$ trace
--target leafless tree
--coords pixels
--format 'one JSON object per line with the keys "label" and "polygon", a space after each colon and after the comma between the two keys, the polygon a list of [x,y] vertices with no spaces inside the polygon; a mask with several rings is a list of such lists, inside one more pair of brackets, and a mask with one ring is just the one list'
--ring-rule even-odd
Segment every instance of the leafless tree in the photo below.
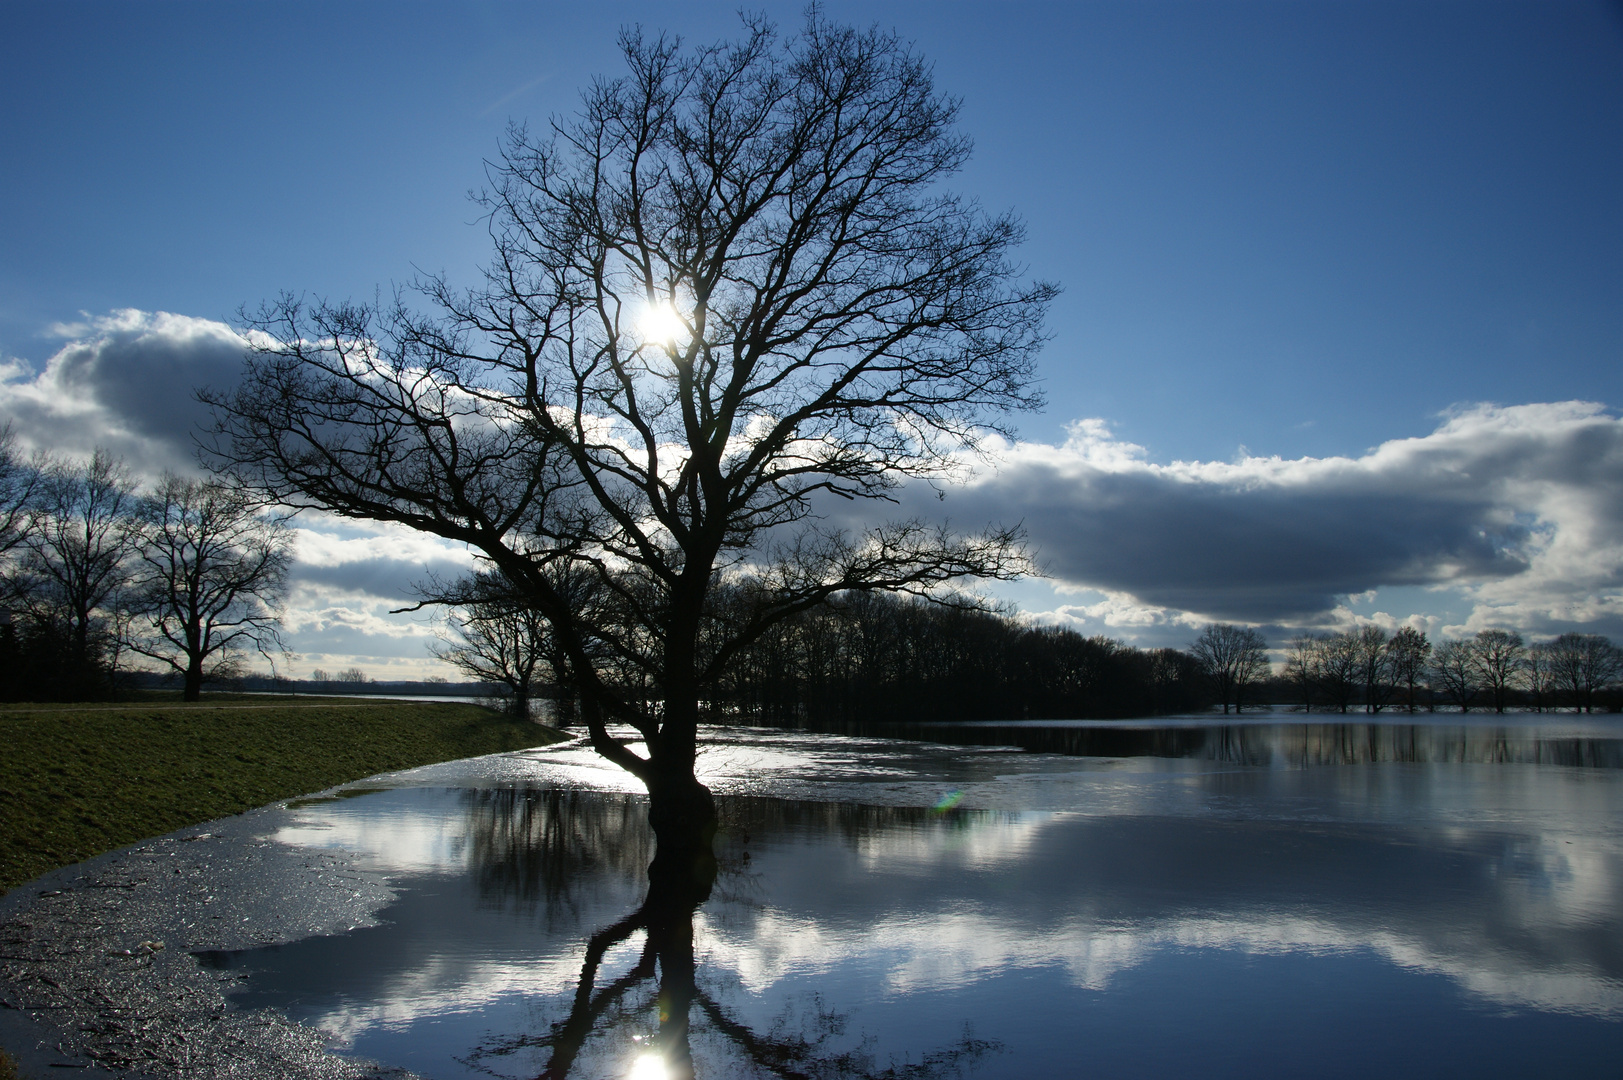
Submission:
{"label": "leafless tree", "polygon": [[59,622],[68,647],[68,659],[77,681],[89,680],[106,643],[106,608],[129,581],[131,559],[141,542],[133,480],[123,463],[99,448],[88,463],[43,460],[33,499],[34,509],[30,526],[21,542],[29,605],[34,619]]}
{"label": "leafless tree", "polygon": [[1236,712],[1242,711],[1245,693],[1251,685],[1268,674],[1269,669],[1266,640],[1257,630],[1228,624],[1211,624],[1206,627],[1190,648],[1212,682],[1227,714],[1232,703]]}
{"label": "leafless tree", "polygon": [[1519,687],[1525,663],[1525,649],[1523,640],[1518,633],[1501,629],[1488,629],[1479,632],[1471,643],[1475,669],[1481,685],[1490,695],[1496,712],[1503,713],[1508,705],[1511,693]]}
{"label": "leafless tree", "polygon": [[1553,642],[1530,645],[1526,651],[1524,671],[1524,682],[1535,711],[1540,713],[1557,707],[1557,696],[1560,690],[1555,662],[1555,648]]}
{"label": "leafless tree", "polygon": [[[931,591],[965,577],[1015,575],[1027,566],[1018,530],[999,528],[968,537],[914,519],[853,533],[821,524],[818,500],[883,502],[903,479],[940,477],[1009,410],[1033,405],[1032,368],[1053,286],[1021,283],[1011,258],[1023,228],[941,188],[970,152],[951,101],[933,90],[929,66],[893,35],[834,26],[813,8],[800,34],[786,42],[763,19],[747,18],[741,40],[685,50],[673,39],[623,35],[626,76],[592,84],[576,117],[555,122],[546,138],[512,129],[483,200],[496,253],[481,287],[462,293],[440,279],[422,283],[432,313],[282,299],[252,318],[261,345],[235,391],[203,395],[217,410],[216,462],[283,504],[405,524],[471,546],[545,617],[577,680],[594,747],[647,785],[660,850],[707,852],[715,806],[693,772],[702,699],[740,649],[777,623],[845,591]],[[758,584],[754,610],[716,626],[707,603],[718,581],[749,572]],[[582,613],[555,586],[557,565],[594,576],[617,601]],[[603,655],[640,672],[649,694],[603,674]],[[612,720],[632,724],[647,753],[610,734]]]}
{"label": "leafless tree", "polygon": [[1298,634],[1293,638],[1285,659],[1284,672],[1286,679],[1297,686],[1301,691],[1304,712],[1311,712],[1314,690],[1321,677],[1323,639],[1312,635]]}
{"label": "leafless tree", "polygon": [[1434,691],[1439,691],[1463,711],[1467,713],[1475,700],[1480,687],[1476,661],[1472,642],[1465,640],[1445,640],[1434,650],[1431,672]]}
{"label": "leafless tree", "polygon": [[1372,624],[1365,624],[1351,635],[1357,660],[1357,675],[1363,691],[1364,706],[1367,713],[1378,713],[1385,705],[1393,690],[1387,634],[1383,629]]}
{"label": "leafless tree", "polygon": [[166,664],[184,677],[183,700],[197,701],[204,681],[238,673],[244,650],[251,648],[268,657],[283,649],[279,635],[280,603],[285,593],[292,554],[292,534],[284,518],[263,513],[246,491],[232,485],[166,474],[139,510],[143,531],[131,587],[136,615],[130,645],[136,652]]}
{"label": "leafless tree", "polygon": [[1320,683],[1327,696],[1340,713],[1346,713],[1361,684],[1360,653],[1356,637],[1349,633],[1336,633],[1325,638],[1320,642],[1318,671]]}
{"label": "leafless tree", "polygon": [[46,460],[38,455],[32,461],[24,461],[18,454],[15,435],[9,423],[0,428],[0,559],[25,546],[35,523],[35,497],[40,487]]}
{"label": "leafless tree", "polygon": [[509,710],[516,719],[530,719],[532,697],[542,679],[558,682],[558,665],[553,662],[555,650],[546,619],[497,575],[478,575],[453,587],[465,597],[446,617],[446,637],[431,649],[436,658],[455,667],[464,677],[504,688]]}
{"label": "leafless tree", "polygon": [[1560,636],[1548,645],[1552,682],[1563,690],[1572,706],[1579,711],[1592,712],[1595,694],[1623,675],[1623,653],[1603,635],[1568,633]]}
{"label": "leafless tree", "polygon": [[1417,689],[1424,681],[1428,668],[1432,647],[1425,633],[1412,626],[1402,626],[1392,637],[1386,647],[1390,675],[1394,683],[1404,690],[1404,703],[1409,713],[1416,712]]}

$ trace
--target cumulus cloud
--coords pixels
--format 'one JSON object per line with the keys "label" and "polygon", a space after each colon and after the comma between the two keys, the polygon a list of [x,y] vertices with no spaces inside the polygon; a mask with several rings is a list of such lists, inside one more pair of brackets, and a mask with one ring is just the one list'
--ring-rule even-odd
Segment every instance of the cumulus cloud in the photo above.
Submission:
{"label": "cumulus cloud", "polygon": [[[1359,457],[1297,458],[1244,456],[1234,462],[1150,462],[1143,448],[1115,439],[1101,420],[1079,422],[1063,445],[1003,444],[969,482],[950,492],[945,506],[958,522],[1023,520],[1046,568],[1062,587],[1096,590],[1104,599],[1074,610],[1129,626],[1221,619],[1272,625],[1334,622],[1348,597],[1379,588],[1414,586],[1459,589],[1475,607],[1461,630],[1506,624],[1537,632],[1580,624],[1613,624],[1623,617],[1623,423],[1596,403],[1568,402],[1511,406],[1479,405],[1457,409],[1429,435],[1384,443]],[[903,497],[919,513],[931,512],[920,490]]]}
{"label": "cumulus cloud", "polygon": [[228,385],[237,379],[247,342],[229,326],[215,321],[165,313],[126,309],[71,325],[53,326],[54,334],[72,338],[37,371],[15,359],[0,365],[0,413],[10,420],[23,444],[73,455],[88,455],[95,447],[106,447],[141,472],[194,469],[192,433],[209,415],[193,394],[198,387]]}
{"label": "cumulus cloud", "polygon": [[[1063,444],[1002,443],[938,504],[933,488],[915,484],[899,493],[905,512],[933,519],[945,512],[958,524],[1024,521],[1048,573],[1067,600],[1051,615],[1144,640],[1178,641],[1203,620],[1224,619],[1276,628],[1412,621],[1451,635],[1500,624],[1538,635],[1576,628],[1623,636],[1623,422],[1595,403],[1460,407],[1426,435],[1384,443],[1360,456],[1286,459],[1243,454],[1238,460],[1153,462],[1145,449],[1114,437],[1104,420],[1078,421]],[[0,419],[10,420],[24,445],[82,456],[104,445],[143,473],[193,467],[193,431],[208,415],[192,394],[199,385],[229,386],[238,375],[247,340],[224,323],[167,313],[124,310],[52,329],[68,340],[37,372],[21,360],[0,361]],[[345,611],[410,598],[412,585],[433,575],[452,578],[470,566],[466,552],[410,532],[359,529],[302,519],[296,580],[302,594],[347,597]],[[1445,589],[1449,619],[1438,621],[1435,609],[1354,615],[1357,598]],[[873,508],[843,506],[832,512],[870,512]]]}
{"label": "cumulus cloud", "polygon": [[465,548],[401,526],[343,522],[309,513],[299,516],[292,580],[313,589],[395,601],[414,595],[414,587],[431,579],[451,580],[470,572],[474,560]]}
{"label": "cumulus cloud", "polygon": [[[87,457],[98,446],[122,457],[138,475],[149,478],[166,469],[183,472],[196,470],[193,434],[209,420],[208,410],[194,398],[198,387],[228,387],[238,379],[248,340],[225,323],[181,315],[128,309],[49,328],[50,335],[67,341],[38,370],[19,359],[0,361],[0,421],[10,421],[24,449],[42,449],[70,457]],[[373,526],[307,513],[295,518],[295,557],[284,625],[288,642],[302,656],[298,662],[338,668],[358,663],[379,677],[419,677],[438,668],[425,647],[433,634],[425,619],[388,614],[414,598],[413,586],[434,577],[457,578],[472,564],[466,549],[398,527]]]}
{"label": "cumulus cloud", "polygon": [[306,512],[295,519],[295,559],[290,576],[292,585],[284,626],[304,663],[333,668],[358,664],[376,678],[417,678],[443,670],[430,658],[429,645],[437,639],[428,614],[405,615],[393,612],[415,600],[415,586],[435,578],[450,580],[469,572],[474,561],[466,549],[399,526],[350,522]]}

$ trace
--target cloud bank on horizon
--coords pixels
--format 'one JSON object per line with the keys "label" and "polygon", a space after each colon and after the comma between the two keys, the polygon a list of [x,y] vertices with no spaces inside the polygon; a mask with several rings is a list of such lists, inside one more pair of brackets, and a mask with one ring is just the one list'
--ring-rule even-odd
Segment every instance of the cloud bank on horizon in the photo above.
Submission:
{"label": "cloud bank on horizon", "polygon": [[[892,512],[971,523],[1023,521],[1060,603],[1035,616],[1150,644],[1179,644],[1197,624],[1214,619],[1263,625],[1275,633],[1340,626],[1354,619],[1348,599],[1390,589],[1429,589],[1437,599],[1431,609],[1375,617],[1453,635],[1501,625],[1537,636],[1578,629],[1623,637],[1623,421],[1602,403],[1572,402],[1458,406],[1429,434],[1384,442],[1359,456],[1153,462],[1147,449],[1115,438],[1103,419],[1078,420],[1063,443],[999,442],[941,502],[926,484],[904,488]],[[37,372],[21,361],[0,359],[0,419],[9,420],[23,446],[77,456],[105,446],[144,474],[196,468],[194,433],[208,414],[192,395],[196,386],[229,386],[239,373],[246,339],[224,323],[174,314],[123,310],[54,330],[67,341]],[[456,575],[472,564],[467,552],[404,530],[311,517],[301,520],[288,627],[295,649],[317,663],[368,662],[399,678],[432,670],[424,622],[386,614],[410,599],[414,581]]]}
{"label": "cloud bank on horizon", "polygon": [[1429,627],[1456,634],[1502,625],[1541,635],[1583,626],[1615,634],[1623,623],[1623,423],[1599,403],[1574,401],[1506,406],[1481,404],[1457,407],[1428,435],[1385,442],[1357,457],[1243,457],[1231,462],[1151,462],[1144,448],[1114,439],[1103,420],[1079,420],[1062,446],[1022,443],[997,446],[988,465],[945,501],[958,521],[1024,521],[1048,573],[1066,589],[1091,589],[1106,595],[1098,604],[1060,610],[1122,627],[1221,620],[1289,628],[1333,627],[1347,621],[1346,598],[1395,586],[1457,591],[1470,608],[1463,622]]}

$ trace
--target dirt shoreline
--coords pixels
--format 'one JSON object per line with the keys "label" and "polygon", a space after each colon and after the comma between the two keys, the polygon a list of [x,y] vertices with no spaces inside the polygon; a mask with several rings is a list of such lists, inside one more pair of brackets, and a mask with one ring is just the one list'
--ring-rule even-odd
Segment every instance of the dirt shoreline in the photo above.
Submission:
{"label": "dirt shoreline", "polygon": [[412,1074],[328,1052],[323,1034],[269,1011],[233,1007],[222,992],[243,975],[205,969],[193,953],[281,944],[378,923],[377,914],[394,896],[385,877],[359,869],[345,853],[296,849],[270,839],[292,814],[285,802],[154,838],[48,874],[0,897],[0,1043],[17,1063],[22,1076],[42,1080],[67,1068],[113,1077],[238,1078],[242,1080],[408,1080]]}

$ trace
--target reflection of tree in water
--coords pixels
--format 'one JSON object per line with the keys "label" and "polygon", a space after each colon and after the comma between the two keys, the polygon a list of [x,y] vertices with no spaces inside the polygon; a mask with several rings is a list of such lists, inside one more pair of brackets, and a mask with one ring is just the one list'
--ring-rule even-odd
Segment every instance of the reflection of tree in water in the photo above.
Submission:
{"label": "reflection of tree in water", "polygon": [[[914,1062],[880,1065],[867,1048],[837,1050],[833,1044],[845,1033],[846,1019],[814,997],[805,1008],[787,1010],[761,1031],[731,1013],[718,994],[699,985],[694,945],[693,917],[721,878],[743,878],[747,863],[737,858],[647,862],[653,847],[644,800],[601,793],[520,788],[473,792],[467,806],[473,871],[487,903],[570,904],[572,884],[595,872],[635,873],[647,865],[648,893],[637,910],[589,937],[569,1012],[545,1031],[495,1040],[475,1049],[464,1063],[497,1076],[496,1062],[527,1052],[545,1056],[544,1080],[572,1076],[589,1044],[614,1057],[618,1074],[628,1070],[636,1047],[659,1058],[663,1071],[649,1074],[673,1080],[695,1077],[693,1037],[698,1035],[727,1060],[725,1076],[804,1078],[808,1080],[911,1080],[954,1075],[995,1046],[969,1035]],[[739,798],[722,800],[721,817],[733,836],[765,835],[819,826],[852,839],[897,827],[915,827],[943,816],[927,810]],[[641,948],[629,968],[610,978],[620,947],[641,936]],[[594,1057],[587,1076],[599,1076],[605,1063]]]}
{"label": "reflection of tree in water", "polygon": [[550,908],[573,906],[576,889],[592,875],[641,873],[653,854],[653,837],[648,827],[646,799],[629,795],[529,786],[467,791],[465,798],[469,863],[481,899],[490,905],[532,908],[542,902]]}

